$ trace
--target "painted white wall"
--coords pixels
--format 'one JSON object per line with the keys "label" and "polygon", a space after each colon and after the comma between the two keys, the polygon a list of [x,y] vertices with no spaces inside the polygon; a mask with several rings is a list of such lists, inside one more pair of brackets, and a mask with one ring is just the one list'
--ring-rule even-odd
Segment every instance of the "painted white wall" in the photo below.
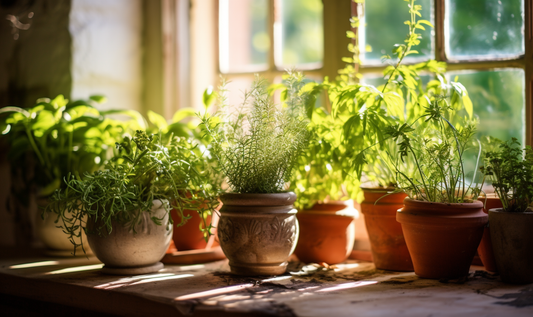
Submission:
{"label": "painted white wall", "polygon": [[73,48],[72,69],[72,99],[84,99],[91,95],[98,94],[105,95],[109,100],[102,108],[126,109],[141,110],[142,54],[142,5],[141,0],[72,0],[72,7],[70,15],[70,30],[72,37]]}

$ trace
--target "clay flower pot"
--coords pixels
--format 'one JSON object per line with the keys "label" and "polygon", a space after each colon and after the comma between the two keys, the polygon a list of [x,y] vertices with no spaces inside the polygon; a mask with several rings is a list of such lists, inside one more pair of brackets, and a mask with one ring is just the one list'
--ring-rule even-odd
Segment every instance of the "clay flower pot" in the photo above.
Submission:
{"label": "clay flower pot", "polygon": [[293,204],[296,199],[296,194],[292,192],[265,194],[239,194],[233,193],[223,194],[220,198],[223,204],[220,210],[220,218],[218,226],[218,235],[222,249],[228,259],[232,273],[242,275],[264,275],[271,276],[285,273],[289,258],[296,246],[299,230],[296,215],[297,210],[293,208]]}
{"label": "clay flower pot", "polygon": [[380,198],[387,194],[387,189],[377,189],[363,188],[365,200],[361,203],[361,210],[365,217],[365,223],[369,237],[374,264],[379,269],[397,271],[413,271],[413,264],[404,237],[401,224],[396,221],[396,214],[399,209],[403,207],[404,198],[408,196],[403,193],[390,194],[381,199]]}
{"label": "clay flower pot", "polygon": [[[148,212],[142,212],[139,222],[135,225],[133,229],[115,222],[112,223],[112,232],[103,236],[95,234],[87,234],[88,241],[94,253],[99,260],[105,264],[101,273],[122,275],[137,274],[142,274],[156,272],[164,267],[160,261],[165,254],[172,237],[172,226],[168,225],[169,220],[167,211],[164,208],[160,200],[154,200],[151,216]],[[88,232],[94,232],[95,221],[90,217],[87,223]],[[151,218],[153,216],[161,219],[162,225],[158,225],[153,222]]]}
{"label": "clay flower pot", "polygon": [[[497,272],[497,268],[494,256],[490,232],[490,228],[485,225],[483,236],[477,251],[480,258],[486,270],[492,272]],[[485,204],[484,208],[484,212],[488,214],[488,211],[491,209],[499,208],[503,207],[500,198],[495,195],[493,196],[483,197],[479,197],[478,200]]]}
{"label": "clay flower pot", "polygon": [[[174,225],[173,238],[172,238],[175,246],[178,251],[195,250],[206,249],[207,243],[203,234],[200,230],[200,226],[203,226],[203,221],[197,211],[193,210],[183,210],[184,216],[191,216],[184,225],[180,226]],[[218,223],[218,217],[216,213],[212,216],[207,216],[206,222],[211,223],[216,228]],[[181,222],[181,216],[176,212],[172,210],[171,215],[175,224]],[[215,234],[215,229],[213,229],[211,233]]]}
{"label": "clay flower pot", "polygon": [[327,203],[317,203],[310,209],[301,210],[297,213],[297,217],[300,228],[300,233],[295,253],[299,260],[306,263],[319,263],[324,262],[328,264],[334,264],[342,262],[347,259],[353,248],[355,235],[355,225],[354,220],[357,215],[357,211],[353,206],[353,200],[347,201],[339,201]]}
{"label": "clay flower pot", "polygon": [[404,235],[413,263],[415,272],[419,277],[436,279],[445,278],[455,278],[464,276],[468,274],[470,265],[483,234],[483,229],[488,220],[488,215],[483,212],[483,205],[479,200],[472,203],[433,203],[413,200],[405,197],[403,208],[397,212],[397,221],[401,223]]}
{"label": "clay flower pot", "polygon": [[533,212],[504,212],[503,209],[489,209],[490,233],[497,268],[503,282],[518,284],[526,284],[533,283]]}

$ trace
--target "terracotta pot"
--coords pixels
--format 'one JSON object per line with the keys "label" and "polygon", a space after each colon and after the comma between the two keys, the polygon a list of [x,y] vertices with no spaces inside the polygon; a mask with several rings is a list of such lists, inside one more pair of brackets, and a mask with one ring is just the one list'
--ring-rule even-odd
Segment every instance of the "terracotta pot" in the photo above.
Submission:
{"label": "terracotta pot", "polygon": [[[141,214],[139,222],[135,224],[134,228],[113,222],[111,233],[100,236],[96,234],[88,234],[87,237],[92,250],[98,259],[105,264],[104,268],[101,272],[113,274],[142,274],[157,271],[164,266],[159,262],[164,255],[170,243],[172,236],[172,226],[167,226],[169,220],[167,211],[164,209],[160,200],[154,200],[154,204],[151,215],[147,211]],[[95,222],[91,217],[86,224],[89,232],[94,231]],[[162,225],[156,225],[150,217],[154,217],[161,218]]]}
{"label": "terracotta pot", "polygon": [[357,215],[357,211],[353,206],[353,200],[347,201],[339,201],[327,203],[317,203],[311,209],[301,210],[297,213],[297,217],[300,228],[300,233],[295,253],[299,260],[306,263],[319,263],[324,262],[328,264],[334,264],[342,262],[347,259],[353,248],[355,235],[355,227],[354,220]]}
{"label": "terracotta pot", "polygon": [[455,278],[464,276],[468,274],[471,263],[483,234],[483,229],[488,220],[488,215],[483,212],[483,205],[479,200],[472,203],[456,203],[452,204],[424,202],[405,198],[403,208],[397,212],[397,221],[401,223],[406,242],[413,262],[415,272],[419,277],[436,279],[445,278]]}
{"label": "terracotta pot", "polygon": [[[203,221],[197,211],[191,210],[184,210],[183,213],[186,216],[191,216],[184,225],[178,226],[174,225],[181,222],[181,216],[174,210],[170,213],[174,222],[173,240],[174,244],[178,251],[194,250],[205,249],[207,245],[207,241],[205,239],[203,234],[200,230],[200,226],[204,227]],[[216,213],[214,213],[214,217],[208,215],[206,221],[208,225],[210,221],[215,228],[218,223],[218,217]],[[212,229],[211,233],[215,234],[216,229]]]}
{"label": "terracotta pot", "polygon": [[518,284],[526,284],[533,283],[533,212],[504,212],[503,209],[489,209],[490,233],[497,268],[503,282]]}
{"label": "terracotta pot", "polygon": [[[479,246],[477,250],[483,264],[486,270],[492,272],[497,272],[497,268],[494,256],[490,233],[490,228],[485,225],[483,236]],[[503,207],[500,198],[495,195],[486,198],[484,197],[479,197],[478,200],[485,204],[483,211],[488,214],[488,210]]]}
{"label": "terracotta pot", "polygon": [[378,269],[398,271],[413,271],[413,264],[404,237],[401,224],[396,221],[396,214],[399,209],[403,207],[404,198],[408,196],[403,193],[390,194],[381,199],[380,198],[387,194],[387,189],[376,189],[362,188],[364,193],[365,200],[361,204],[361,210],[365,217],[365,223],[369,237],[374,264]]}
{"label": "terracotta pot", "polygon": [[242,275],[277,275],[285,273],[289,256],[293,253],[297,242],[299,229],[293,204],[296,199],[296,194],[291,192],[271,194],[240,194],[232,193],[221,195],[222,207],[220,211],[221,216],[218,227],[218,234],[221,247],[229,261],[230,268],[232,273]]}

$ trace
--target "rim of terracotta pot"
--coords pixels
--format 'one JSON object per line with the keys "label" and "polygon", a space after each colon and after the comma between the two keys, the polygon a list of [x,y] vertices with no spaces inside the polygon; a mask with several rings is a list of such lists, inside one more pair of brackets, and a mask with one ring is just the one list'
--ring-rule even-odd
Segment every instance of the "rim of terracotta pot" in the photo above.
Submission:
{"label": "rim of terracotta pot", "polygon": [[489,209],[489,213],[495,213],[508,214],[519,215],[517,214],[529,215],[533,215],[533,210],[524,212],[508,212],[503,210],[503,208],[491,208],[493,209]]}
{"label": "rim of terracotta pot", "polygon": [[351,200],[337,201],[319,202],[314,204],[310,209],[306,209],[298,210],[298,215],[322,215],[343,216],[353,218],[359,214],[358,210],[354,206],[354,201],[350,199]]}
{"label": "rim of terracotta pot", "polygon": [[406,197],[404,200],[404,205],[410,209],[419,212],[423,214],[443,214],[447,215],[454,214],[461,214],[465,212],[465,210],[469,211],[473,211],[476,209],[483,208],[483,203],[477,200],[467,203],[443,203],[431,202],[416,200]]}
{"label": "rim of terracotta pot", "polygon": [[387,187],[369,186],[360,186],[360,188],[364,191],[372,192],[377,193],[387,193],[395,190],[397,188],[391,187]]}
{"label": "rim of terracotta pot", "polygon": [[282,192],[280,193],[227,193],[220,195],[220,199],[224,205],[229,206],[284,206],[291,205],[295,202],[297,197],[294,192]]}

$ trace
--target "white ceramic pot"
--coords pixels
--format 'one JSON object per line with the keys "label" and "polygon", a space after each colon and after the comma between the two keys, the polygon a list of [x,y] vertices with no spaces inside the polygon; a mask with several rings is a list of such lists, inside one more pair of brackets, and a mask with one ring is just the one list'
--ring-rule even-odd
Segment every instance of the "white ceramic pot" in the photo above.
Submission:
{"label": "white ceramic pot", "polygon": [[[112,232],[103,236],[95,234],[88,234],[87,237],[91,248],[98,259],[105,264],[102,272],[112,274],[142,274],[156,271],[164,267],[160,262],[168,247],[172,238],[172,226],[168,225],[169,217],[160,200],[154,200],[151,214],[147,212],[142,213],[138,223],[134,227],[122,225],[114,222],[112,225]],[[94,226],[94,221],[90,218],[87,225],[89,233]],[[161,225],[157,225],[150,217],[162,218]]]}

